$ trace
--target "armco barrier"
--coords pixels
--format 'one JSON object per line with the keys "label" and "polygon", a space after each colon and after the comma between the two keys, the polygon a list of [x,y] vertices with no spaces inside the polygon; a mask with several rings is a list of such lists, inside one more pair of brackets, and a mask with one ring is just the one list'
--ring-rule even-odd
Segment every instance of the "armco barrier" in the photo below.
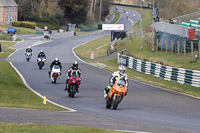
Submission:
{"label": "armco barrier", "polygon": [[181,68],[177,68],[161,65],[161,64],[144,61],[128,56],[124,55],[122,55],[118,53],[118,64],[122,64],[130,68],[139,72],[142,72],[149,75],[153,75],[154,76],[165,80],[172,81],[182,84],[185,84],[197,87],[200,87],[200,71],[194,70],[190,70]]}

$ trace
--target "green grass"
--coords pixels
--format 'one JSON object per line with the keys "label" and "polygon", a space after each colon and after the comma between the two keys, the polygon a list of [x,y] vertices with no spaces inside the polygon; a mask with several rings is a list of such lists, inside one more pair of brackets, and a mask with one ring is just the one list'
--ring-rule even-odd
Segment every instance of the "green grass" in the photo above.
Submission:
{"label": "green grass", "polygon": [[99,23],[100,24],[103,22],[101,21],[95,21],[95,22],[88,24],[81,24],[78,26],[82,29],[88,29],[97,28]]}
{"label": "green grass", "polygon": [[5,25],[1,25],[0,27],[7,28],[16,28],[16,32],[17,30],[16,34],[36,34],[36,30],[34,29],[27,28],[21,27],[9,26]]}
{"label": "green grass", "polygon": [[11,36],[1,35],[0,36],[0,40],[12,41],[12,37]]}
{"label": "green grass", "polygon": [[110,37],[111,36],[105,36],[100,38],[99,38],[92,41],[84,45],[79,46],[79,47],[74,49],[74,50],[77,54],[77,55],[83,59],[91,59],[91,56],[93,52],[94,54],[93,56],[94,58],[106,56],[107,54],[107,49],[109,45]]}
{"label": "green grass", "polygon": [[132,56],[140,59],[145,60],[162,64],[173,67],[177,67],[182,68],[196,70],[200,70],[200,63],[199,59],[196,63],[194,57],[191,56],[191,53],[187,53],[185,59],[183,55],[184,54],[177,55],[179,54],[175,53],[171,54],[171,52],[167,52],[167,54],[165,51],[161,52],[156,52],[152,53],[152,46],[150,45],[145,44],[144,40],[143,43],[143,51],[140,50],[140,36],[136,37],[134,41],[124,39],[124,40],[117,42],[116,48],[115,50],[117,51],[125,48],[126,50],[127,48],[127,52],[124,53],[127,55]]}
{"label": "green grass", "polygon": [[[43,29],[45,25],[46,27],[47,25],[48,29],[53,30],[58,30],[59,26],[58,24],[53,24],[45,22],[35,22],[37,26]],[[65,27],[67,27],[66,25]]]}
{"label": "green grass", "polygon": [[0,132],[5,133],[121,133],[123,132],[118,132],[110,130],[102,129],[98,129],[90,127],[83,127],[73,126],[59,125],[35,124],[29,123],[25,124],[9,123],[1,122],[0,125]]}
{"label": "green grass", "polygon": [[[189,94],[195,96],[200,97],[200,88],[195,87],[187,85],[183,85],[178,83],[164,80],[150,75],[146,75],[146,74],[135,71],[128,68],[127,69],[126,74],[127,72],[128,78],[129,78],[144,82],[150,84],[165,88],[179,92]],[[105,65],[107,67],[103,68],[105,69],[112,72],[117,71],[117,69],[119,65],[117,62],[117,58],[111,58],[113,59],[108,59],[96,61],[95,63],[100,63]]]}
{"label": "green grass", "polygon": [[17,42],[1,42],[2,52],[0,52],[0,58],[7,58],[11,53],[15,51],[15,50],[7,48],[15,44]]}
{"label": "green grass", "polygon": [[120,13],[119,12],[115,10],[115,17],[112,21],[111,24],[112,24],[116,23],[119,19],[120,17]]}

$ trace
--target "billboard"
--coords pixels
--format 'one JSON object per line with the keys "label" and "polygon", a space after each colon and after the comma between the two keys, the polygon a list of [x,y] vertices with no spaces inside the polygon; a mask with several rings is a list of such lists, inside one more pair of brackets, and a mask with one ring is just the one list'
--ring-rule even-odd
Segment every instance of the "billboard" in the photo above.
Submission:
{"label": "billboard", "polygon": [[102,24],[102,30],[119,30],[117,31],[121,30],[124,30],[124,24]]}

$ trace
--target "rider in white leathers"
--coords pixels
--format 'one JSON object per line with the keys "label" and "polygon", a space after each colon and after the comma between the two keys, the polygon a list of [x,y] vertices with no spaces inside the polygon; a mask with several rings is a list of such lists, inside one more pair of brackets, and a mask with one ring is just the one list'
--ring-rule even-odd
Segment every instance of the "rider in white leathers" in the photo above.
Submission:
{"label": "rider in white leathers", "polygon": [[[128,92],[128,79],[126,74],[125,73],[126,69],[125,66],[121,65],[118,67],[118,71],[114,72],[111,77],[110,80],[110,85],[105,88],[104,92],[104,96],[106,99],[107,95],[108,91],[109,93],[109,89],[113,88],[112,87],[115,83],[117,77],[124,80],[126,84],[127,90]],[[127,91],[126,94],[124,95],[127,95]]]}

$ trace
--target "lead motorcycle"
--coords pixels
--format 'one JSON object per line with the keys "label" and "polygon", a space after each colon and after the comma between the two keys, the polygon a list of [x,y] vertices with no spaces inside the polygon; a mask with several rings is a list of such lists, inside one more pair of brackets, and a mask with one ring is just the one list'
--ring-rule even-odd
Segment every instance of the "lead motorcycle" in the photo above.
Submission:
{"label": "lead motorcycle", "polygon": [[52,83],[56,84],[57,79],[58,79],[61,74],[61,70],[59,65],[54,65],[52,68],[51,72],[50,76],[51,75],[50,77],[52,81]]}
{"label": "lead motorcycle", "polygon": [[125,81],[121,79],[117,79],[115,82],[114,86],[109,90],[108,95],[106,98],[106,108],[111,108],[111,105],[115,111],[116,108],[117,110],[118,105],[123,99],[125,95],[126,91],[127,93],[126,85]]}
{"label": "lead motorcycle", "polygon": [[43,69],[42,68],[45,64],[46,58],[42,57],[38,58],[37,57],[37,61],[39,68],[39,69]]}
{"label": "lead motorcycle", "polygon": [[77,91],[80,84],[80,78],[75,74],[73,75],[69,78],[68,83],[67,83],[69,87],[68,90],[68,96],[74,98],[75,94]]}
{"label": "lead motorcycle", "polygon": [[30,52],[26,52],[25,54],[27,62],[28,61],[31,59],[32,53]]}

